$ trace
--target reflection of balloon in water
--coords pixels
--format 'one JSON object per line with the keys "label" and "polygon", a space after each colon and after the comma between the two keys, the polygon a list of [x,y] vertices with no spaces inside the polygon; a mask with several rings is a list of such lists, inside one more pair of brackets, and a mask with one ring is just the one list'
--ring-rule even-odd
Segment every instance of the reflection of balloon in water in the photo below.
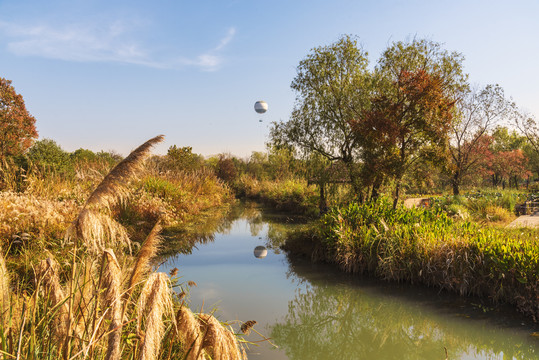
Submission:
{"label": "reflection of balloon in water", "polygon": [[268,105],[267,102],[263,101],[257,101],[254,106],[254,108],[257,113],[261,114],[265,113],[268,109]]}
{"label": "reflection of balloon in water", "polygon": [[254,250],[254,256],[257,258],[261,259],[266,257],[267,255],[267,251],[266,247],[262,246],[256,246]]}

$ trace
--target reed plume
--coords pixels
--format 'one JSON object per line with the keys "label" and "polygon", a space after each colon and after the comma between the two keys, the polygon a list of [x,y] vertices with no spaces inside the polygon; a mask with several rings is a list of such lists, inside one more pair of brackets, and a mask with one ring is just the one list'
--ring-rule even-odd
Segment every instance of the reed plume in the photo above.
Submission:
{"label": "reed plume", "polygon": [[151,259],[155,256],[158,250],[162,240],[159,235],[161,228],[160,221],[158,220],[148,235],[140,249],[131,275],[128,286],[127,296],[130,296],[134,288],[144,273],[148,272],[150,269],[150,263]]}
{"label": "reed plume", "polygon": [[201,331],[200,325],[194,315],[188,307],[182,305],[178,311],[176,317],[177,329],[178,329],[177,333],[180,341],[184,344],[184,351],[187,355],[186,360],[194,360],[203,359],[204,355],[202,349],[202,345],[203,335]]}
{"label": "reed plume", "polygon": [[104,249],[106,240],[129,244],[129,240],[122,227],[108,216],[104,215],[99,212],[101,208],[110,209],[114,205],[126,198],[128,192],[127,183],[136,173],[142,169],[143,162],[149,155],[151,147],[160,142],[165,138],[162,134],[149,140],[133,151],[110,171],[92,193],[86,202],[83,209],[71,225],[66,233],[66,239],[76,238],[81,240],[92,250],[97,253]]}
{"label": "reed plume", "polygon": [[3,317],[5,313],[9,310],[10,302],[10,291],[9,287],[10,283],[9,276],[5,262],[2,252],[2,248],[0,246],[0,321],[3,321]]}
{"label": "reed plume", "polygon": [[165,273],[152,273],[148,279],[141,293],[138,304],[137,311],[137,328],[140,332],[143,316],[145,319],[145,332],[140,353],[139,360],[153,360],[158,358],[161,342],[164,332],[163,315],[171,314],[172,321],[176,322],[173,315],[173,306],[171,292],[168,277]]}
{"label": "reed plume", "polygon": [[104,267],[103,282],[105,307],[110,309],[108,317],[110,321],[108,343],[107,351],[105,359],[108,360],[119,360],[121,355],[121,351],[120,347],[122,327],[122,310],[121,287],[121,270],[115,255],[112,249],[108,249],[104,251],[103,260],[106,264]]}
{"label": "reed plume", "polygon": [[124,198],[127,193],[127,189],[125,185],[130,178],[136,173],[141,170],[144,160],[149,156],[151,147],[164,140],[164,135],[159,135],[147,141],[134,150],[123,160],[118,164],[107,174],[103,180],[92,193],[88,199],[85,206],[86,208],[95,207],[106,207],[108,208]]}
{"label": "reed plume", "polygon": [[231,330],[226,329],[212,314],[199,314],[200,323],[204,330],[202,331],[205,333],[202,345],[203,349],[210,354],[213,360],[242,360],[244,358],[234,335]]}

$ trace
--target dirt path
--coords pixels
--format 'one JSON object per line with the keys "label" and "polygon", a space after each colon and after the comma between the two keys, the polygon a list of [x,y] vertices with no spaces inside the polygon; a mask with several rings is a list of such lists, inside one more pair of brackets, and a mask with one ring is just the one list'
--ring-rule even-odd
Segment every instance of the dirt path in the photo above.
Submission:
{"label": "dirt path", "polygon": [[513,228],[526,227],[535,228],[539,227],[539,215],[534,214],[532,215],[523,215],[519,217],[509,224],[508,223],[507,228]]}

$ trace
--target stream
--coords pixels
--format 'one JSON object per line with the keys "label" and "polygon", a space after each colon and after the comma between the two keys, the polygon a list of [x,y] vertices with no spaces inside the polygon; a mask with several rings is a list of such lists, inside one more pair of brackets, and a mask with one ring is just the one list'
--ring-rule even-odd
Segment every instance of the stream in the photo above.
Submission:
{"label": "stream", "polygon": [[283,230],[302,225],[288,216],[273,213],[254,203],[249,203],[236,206],[229,216],[211,231],[167,259],[158,270],[168,273],[173,268],[179,268],[180,283],[194,281],[197,285],[190,288],[188,302],[193,311],[213,312],[219,320],[231,322],[234,330],[239,333],[240,321],[256,320],[257,324],[245,339],[250,342],[247,351],[249,359],[499,359],[539,359],[539,327],[510,308],[502,307],[492,308],[490,304],[477,299],[461,297],[434,289],[406,284],[390,283],[368,277],[346,274],[327,264],[313,263],[306,259],[289,256],[278,248],[283,242]]}

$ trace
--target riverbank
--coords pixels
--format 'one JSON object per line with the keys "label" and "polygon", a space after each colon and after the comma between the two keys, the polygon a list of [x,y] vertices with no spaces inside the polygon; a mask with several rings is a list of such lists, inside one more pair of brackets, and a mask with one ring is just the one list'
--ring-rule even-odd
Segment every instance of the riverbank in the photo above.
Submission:
{"label": "riverbank", "polygon": [[367,274],[390,281],[418,283],[443,289],[463,295],[473,295],[488,299],[493,303],[502,302],[511,304],[535,321],[539,321],[539,231],[527,229],[506,229],[482,226],[468,221],[454,219],[440,209],[410,209],[398,208],[394,211],[388,202],[381,201],[375,204],[363,205],[353,204],[332,210],[315,223],[291,234],[284,247],[290,253],[307,255],[311,259],[333,263],[346,272]]}
{"label": "riverbank", "polygon": [[8,190],[0,194],[0,262],[0,357],[35,359],[57,359],[184,358],[243,359],[244,355],[235,335],[211,314],[191,312],[179,294],[172,291],[172,286],[188,289],[193,284],[180,282],[176,274],[156,273],[152,268],[162,243],[161,227],[187,223],[207,210],[233,200],[228,188],[210,172],[176,173],[157,173],[154,168],[143,171],[143,162],[149,155],[150,148],[164,138],[159,135],[140,146],[105,175],[87,169],[92,178],[75,178],[52,173],[47,177],[31,176],[23,191]]}

